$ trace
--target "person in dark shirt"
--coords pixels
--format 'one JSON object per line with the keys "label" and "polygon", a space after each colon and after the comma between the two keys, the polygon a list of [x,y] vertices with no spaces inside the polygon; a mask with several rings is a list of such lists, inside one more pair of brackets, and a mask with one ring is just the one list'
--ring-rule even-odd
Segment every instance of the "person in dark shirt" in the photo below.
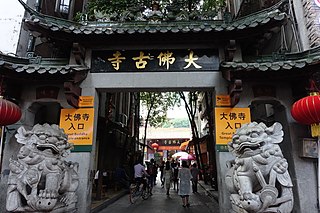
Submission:
{"label": "person in dark shirt", "polygon": [[164,175],[165,161],[162,161],[161,165],[159,167],[160,172],[160,176],[161,186],[164,187]]}
{"label": "person in dark shirt", "polygon": [[150,193],[152,196],[152,189],[155,184],[155,180],[157,176],[157,167],[153,158],[149,160],[151,161],[147,163],[147,173],[149,174],[148,181],[150,185]]}
{"label": "person in dark shirt", "polygon": [[173,181],[174,191],[176,188],[177,192],[179,187],[178,184],[178,177],[179,165],[177,161],[173,160],[172,161],[171,166],[173,170]]}
{"label": "person in dark shirt", "polygon": [[200,171],[197,167],[197,165],[198,164],[194,163],[191,168],[190,170],[192,175],[192,191],[193,193],[197,193],[197,192],[198,176]]}

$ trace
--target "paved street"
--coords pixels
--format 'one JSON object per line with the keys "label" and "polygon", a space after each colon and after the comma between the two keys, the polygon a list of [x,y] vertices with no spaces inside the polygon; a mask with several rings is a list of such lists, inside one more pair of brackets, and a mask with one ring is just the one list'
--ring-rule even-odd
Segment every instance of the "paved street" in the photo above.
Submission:
{"label": "paved street", "polygon": [[141,213],[145,212],[158,213],[162,213],[173,212],[178,213],[182,212],[197,213],[207,213],[212,212],[219,213],[219,207],[216,201],[208,196],[205,191],[200,185],[198,188],[198,193],[190,195],[190,202],[191,206],[188,208],[183,207],[181,199],[178,195],[177,192],[172,189],[170,191],[170,196],[166,195],[165,189],[161,188],[158,183],[153,190],[153,195],[147,200],[143,200],[140,198],[134,204],[130,204],[128,195],[126,195],[121,198],[98,213]]}

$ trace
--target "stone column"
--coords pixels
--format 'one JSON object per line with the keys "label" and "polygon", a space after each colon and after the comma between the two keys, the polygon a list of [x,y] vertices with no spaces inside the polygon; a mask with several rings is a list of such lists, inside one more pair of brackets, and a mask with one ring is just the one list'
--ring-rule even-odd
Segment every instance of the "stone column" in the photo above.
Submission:
{"label": "stone column", "polygon": [[82,88],[82,96],[94,96],[94,122],[92,148],[92,152],[73,152],[68,156],[68,160],[79,163],[79,186],[77,190],[78,199],[77,208],[77,213],[86,213],[91,211],[91,204],[92,184],[91,171],[93,170],[95,150],[96,148],[96,144],[98,116],[99,97],[97,92],[95,88]]}

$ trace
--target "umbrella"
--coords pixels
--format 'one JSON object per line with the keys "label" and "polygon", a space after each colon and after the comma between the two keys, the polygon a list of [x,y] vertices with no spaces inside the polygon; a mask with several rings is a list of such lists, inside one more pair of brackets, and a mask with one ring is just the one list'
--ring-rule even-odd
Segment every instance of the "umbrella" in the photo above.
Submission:
{"label": "umbrella", "polygon": [[190,154],[186,155],[188,156],[182,156],[181,155],[180,160],[195,160],[195,159],[194,155]]}
{"label": "umbrella", "polygon": [[186,152],[181,152],[183,151],[179,152],[178,152],[172,155],[173,158],[178,158],[183,156],[187,156],[188,153]]}
{"label": "umbrella", "polygon": [[195,158],[193,155],[186,152],[178,152],[173,155],[171,156],[174,158],[180,158],[180,160],[194,160]]}

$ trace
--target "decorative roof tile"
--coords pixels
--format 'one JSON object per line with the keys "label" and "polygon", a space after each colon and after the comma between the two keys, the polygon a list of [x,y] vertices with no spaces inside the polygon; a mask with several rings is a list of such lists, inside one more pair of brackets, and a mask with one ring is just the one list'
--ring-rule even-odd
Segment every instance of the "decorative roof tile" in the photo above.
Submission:
{"label": "decorative roof tile", "polygon": [[294,68],[301,69],[308,65],[314,65],[320,63],[320,46],[303,52],[295,53],[288,53],[275,56],[275,55],[256,58],[256,59],[249,62],[221,62],[221,70],[240,71],[272,71],[285,70],[289,70]]}
{"label": "decorative roof tile", "polygon": [[22,73],[20,72],[25,72],[30,74],[34,73],[43,74],[47,73],[52,74],[66,74],[75,72],[88,70],[88,67],[81,65],[70,65],[67,63],[67,59],[41,59],[40,63],[32,63],[33,60],[29,60],[32,58],[25,58],[13,56],[2,54],[0,52],[0,69],[3,68],[17,72]]}

